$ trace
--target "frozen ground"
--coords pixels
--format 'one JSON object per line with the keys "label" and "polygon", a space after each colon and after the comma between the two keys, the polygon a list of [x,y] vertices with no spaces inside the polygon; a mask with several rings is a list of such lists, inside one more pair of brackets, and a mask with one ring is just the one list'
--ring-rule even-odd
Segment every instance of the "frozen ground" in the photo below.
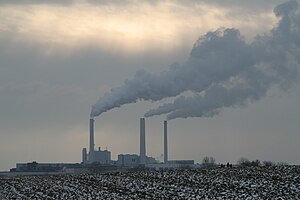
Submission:
{"label": "frozen ground", "polygon": [[70,175],[48,176],[29,176],[4,178],[0,178],[0,195],[4,199],[300,199],[300,166],[277,166],[269,168],[262,167],[256,168],[246,168],[226,169],[222,168],[214,169],[191,169],[160,172],[154,171],[132,172],[123,172],[103,174],[90,174]]}

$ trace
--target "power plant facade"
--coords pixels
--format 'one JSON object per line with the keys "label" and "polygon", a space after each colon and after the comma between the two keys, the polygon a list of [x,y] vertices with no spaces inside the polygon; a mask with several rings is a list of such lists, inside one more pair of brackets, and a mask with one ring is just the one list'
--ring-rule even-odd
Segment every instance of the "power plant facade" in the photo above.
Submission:
{"label": "power plant facade", "polygon": [[140,163],[140,157],[138,155],[134,154],[119,154],[118,157],[118,159],[116,163],[117,165],[123,167],[138,166]]}

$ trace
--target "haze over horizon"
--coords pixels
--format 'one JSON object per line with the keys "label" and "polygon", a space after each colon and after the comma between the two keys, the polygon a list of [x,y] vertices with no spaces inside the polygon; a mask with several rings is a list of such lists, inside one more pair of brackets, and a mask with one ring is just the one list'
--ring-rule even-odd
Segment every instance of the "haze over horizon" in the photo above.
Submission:
{"label": "haze over horizon", "polygon": [[[159,157],[163,151],[163,121],[169,112],[168,119],[175,119],[169,122],[169,159],[193,159],[197,162],[201,162],[204,156],[214,156],[217,162],[236,162],[240,157],[296,164],[300,164],[299,155],[300,105],[299,60],[294,59],[299,51],[298,37],[290,34],[299,31],[300,20],[289,13],[294,7],[284,6],[277,10],[277,18],[273,11],[276,6],[287,1],[277,0],[271,2],[251,1],[224,1],[216,0],[208,2],[200,0],[176,1],[167,0],[159,1],[134,1],[78,0],[46,1],[29,0],[25,1],[0,0],[0,171],[14,167],[16,162],[27,162],[35,160],[39,162],[81,162],[81,149],[88,146],[88,124],[91,105],[95,105],[98,98],[110,93],[112,88],[118,88],[125,83],[135,83],[138,92],[130,96],[131,87],[122,94],[128,94],[130,101],[110,107],[95,120],[95,138],[96,146],[107,147],[112,153],[113,160],[119,153],[139,153],[139,120],[146,112],[154,116],[146,119],[146,140],[148,156]],[[149,88],[144,80],[158,84],[167,77],[173,77],[172,70],[166,76],[162,75],[170,69],[185,69],[190,58],[190,53],[195,49],[206,56],[215,53],[222,62],[220,51],[215,51],[205,54],[214,48],[224,50],[230,55],[240,54],[228,76],[216,76],[209,71],[205,77],[211,76],[212,84],[202,83],[201,87],[183,83],[181,89],[173,89],[171,95],[166,95],[166,90],[144,93],[139,88]],[[238,84],[245,77],[251,87],[254,82],[259,86],[251,88],[251,95],[235,95],[237,90],[230,91],[227,95],[226,102],[212,102],[216,94],[210,92],[215,86],[230,87],[235,83],[230,75],[235,75]],[[183,103],[183,97],[175,98],[183,94],[186,98],[192,96],[191,91],[199,93],[202,102],[201,109],[211,106],[211,110],[204,110],[211,118],[199,118],[199,110],[188,107],[196,100]],[[205,39],[207,32],[214,33],[222,42],[195,45],[200,36]],[[255,75],[247,67],[258,63],[268,77],[267,83]],[[190,75],[195,75],[195,70],[185,76],[173,76],[178,80],[189,80]],[[285,70],[281,69],[281,54],[286,51],[290,53],[282,64]],[[291,33],[283,26],[291,22],[289,16],[294,20]],[[250,48],[255,58],[249,61],[246,53]],[[202,91],[212,94],[205,102]],[[239,66],[245,64],[247,70],[240,70]],[[271,44],[277,44],[269,49],[263,47]],[[234,48],[225,48],[224,44],[230,44]],[[274,60],[280,64],[274,67]],[[285,44],[295,44],[293,48]],[[136,101],[141,99],[153,101]],[[121,108],[112,109],[124,104]],[[299,9],[294,12],[299,15]],[[217,97],[223,100],[223,95]],[[228,61],[228,66],[233,64]]]}

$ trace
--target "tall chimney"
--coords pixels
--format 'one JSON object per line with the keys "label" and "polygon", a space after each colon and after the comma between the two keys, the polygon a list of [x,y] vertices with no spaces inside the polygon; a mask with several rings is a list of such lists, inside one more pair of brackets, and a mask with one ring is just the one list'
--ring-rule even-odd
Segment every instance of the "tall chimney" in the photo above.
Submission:
{"label": "tall chimney", "polygon": [[93,162],[94,158],[94,120],[92,117],[90,120],[90,141],[89,156],[89,161],[92,162]]}
{"label": "tall chimney", "polygon": [[146,153],[145,136],[145,120],[146,119],[142,118],[140,120],[140,163],[141,165],[145,165],[146,163]]}
{"label": "tall chimney", "polygon": [[164,124],[164,163],[167,163],[168,161],[168,148],[167,133],[167,122],[165,119]]}
{"label": "tall chimney", "polygon": [[82,163],[85,164],[87,163],[87,150],[88,149],[84,148],[82,150]]}

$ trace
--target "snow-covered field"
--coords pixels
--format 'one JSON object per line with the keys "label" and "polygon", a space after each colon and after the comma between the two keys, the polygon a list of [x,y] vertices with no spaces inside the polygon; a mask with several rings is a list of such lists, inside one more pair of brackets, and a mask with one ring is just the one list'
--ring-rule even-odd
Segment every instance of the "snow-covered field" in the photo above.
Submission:
{"label": "snow-covered field", "polygon": [[7,199],[300,199],[300,166],[275,166],[277,167],[239,168],[229,169],[225,168],[209,169],[191,169],[167,171],[161,172],[157,171],[121,172],[102,174],[84,174],[70,175],[48,176],[29,176],[0,178],[0,198]]}

